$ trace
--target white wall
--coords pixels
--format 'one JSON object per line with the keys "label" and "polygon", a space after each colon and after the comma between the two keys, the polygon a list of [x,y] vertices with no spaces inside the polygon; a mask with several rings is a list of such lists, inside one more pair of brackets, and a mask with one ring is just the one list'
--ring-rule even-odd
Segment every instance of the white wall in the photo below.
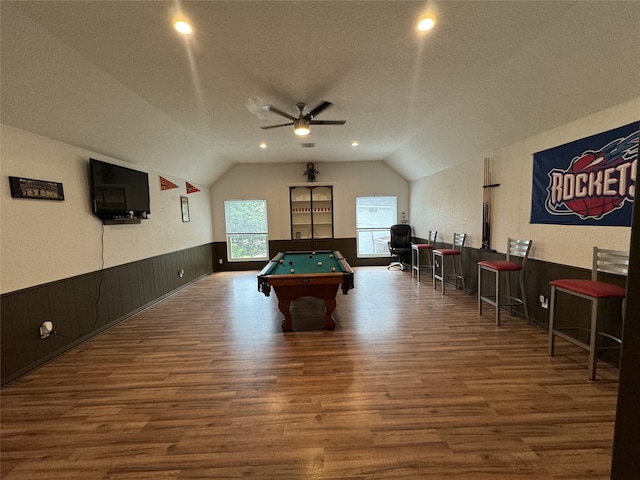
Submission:
{"label": "white wall", "polygon": [[429,237],[428,232],[434,230],[438,232],[437,241],[452,243],[454,233],[467,233],[465,245],[480,248],[482,240],[482,184],[483,166],[482,162],[473,161],[458,165],[411,183],[411,201],[410,208],[415,235],[425,239]]}
{"label": "white wall", "polygon": [[[492,183],[501,184],[492,191],[491,247],[501,252],[505,251],[507,237],[533,239],[532,257],[550,262],[587,268],[591,268],[592,246],[628,251],[631,227],[566,226],[530,224],[533,159],[534,153],[634,122],[640,120],[640,97],[634,100],[548,131],[505,147],[490,155],[492,168]],[[415,233],[426,238],[429,230],[438,230],[438,239],[450,242],[454,230],[469,233],[467,245],[480,248],[482,237],[482,213],[483,157],[479,157],[463,164],[411,183],[411,209]]]}
{"label": "white wall", "polygon": [[[189,196],[191,221],[183,224],[181,216],[180,195],[186,195],[185,181],[174,177],[166,177],[180,187],[160,192],[158,174],[138,165],[129,164],[106,156],[2,124],[0,135],[0,174],[0,217],[1,221],[0,244],[0,292],[5,293],[101,269],[101,248],[102,222],[91,213],[89,186],[89,157],[149,172],[151,212],[150,218],[137,225],[104,226],[104,267],[109,267],[212,242],[210,189],[188,180],[202,190]],[[56,201],[11,198],[7,176],[16,176],[63,183],[65,201]]]}
{"label": "white wall", "polygon": [[[224,200],[253,199],[263,199],[267,200],[269,235],[269,240],[283,240],[291,238],[289,207],[289,187],[308,184],[304,175],[306,163],[298,164],[238,164],[231,168],[212,186],[213,225],[215,241],[225,241]],[[382,160],[372,162],[328,163],[316,162],[315,167],[319,172],[316,179],[317,185],[332,185],[334,194],[334,238],[356,238],[355,220],[355,196],[378,195],[396,195],[398,203],[398,219],[402,211],[409,212],[409,183],[389,167]]]}

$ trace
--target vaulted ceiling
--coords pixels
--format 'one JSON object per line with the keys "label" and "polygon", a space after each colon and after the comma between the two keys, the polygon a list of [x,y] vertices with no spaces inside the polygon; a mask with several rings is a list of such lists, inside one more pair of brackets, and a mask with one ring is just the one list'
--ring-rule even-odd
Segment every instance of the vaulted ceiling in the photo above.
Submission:
{"label": "vaulted ceiling", "polygon": [[[168,174],[209,186],[235,163],[336,162],[383,160],[410,182],[455,164],[483,156],[508,144],[640,96],[640,2],[514,1],[164,1],[1,1],[1,122]],[[317,116],[318,120],[346,120],[345,126],[313,125],[309,137],[296,137],[291,126],[266,130],[259,127],[290,121],[261,107],[268,104],[297,117],[296,103],[303,102],[312,107],[326,100],[334,104]],[[184,38],[172,28],[172,20],[177,14],[189,19],[195,32]],[[427,10],[438,20],[433,30],[419,35],[414,26]]]}

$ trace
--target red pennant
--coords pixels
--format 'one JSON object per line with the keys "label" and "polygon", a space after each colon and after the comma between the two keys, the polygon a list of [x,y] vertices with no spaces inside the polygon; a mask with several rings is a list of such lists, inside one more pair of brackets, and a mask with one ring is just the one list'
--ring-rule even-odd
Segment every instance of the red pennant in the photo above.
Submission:
{"label": "red pennant", "polygon": [[200,192],[200,189],[199,189],[193,185],[188,182],[184,182],[186,183],[186,188],[187,194],[196,193],[196,192]]}
{"label": "red pennant", "polygon": [[177,185],[165,178],[161,176],[159,176],[160,186],[160,191],[169,189],[178,188],[178,185]]}

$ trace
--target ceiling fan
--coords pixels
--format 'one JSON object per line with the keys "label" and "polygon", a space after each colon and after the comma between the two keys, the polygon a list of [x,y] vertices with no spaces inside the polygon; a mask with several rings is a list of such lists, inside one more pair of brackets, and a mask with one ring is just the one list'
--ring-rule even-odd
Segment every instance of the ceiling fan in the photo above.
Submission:
{"label": "ceiling fan", "polygon": [[327,101],[324,101],[305,114],[306,104],[300,103],[295,104],[299,114],[297,118],[275,107],[268,105],[263,106],[263,110],[271,111],[292,121],[288,123],[260,127],[263,129],[269,129],[292,125],[294,125],[294,132],[301,137],[310,133],[309,125],[343,125],[347,122],[343,120],[314,120],[317,115],[333,104]]}

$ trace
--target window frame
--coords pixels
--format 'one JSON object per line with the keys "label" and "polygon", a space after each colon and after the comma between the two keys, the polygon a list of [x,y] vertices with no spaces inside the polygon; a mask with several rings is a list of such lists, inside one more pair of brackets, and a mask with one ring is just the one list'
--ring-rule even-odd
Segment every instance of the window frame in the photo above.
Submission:
{"label": "window frame", "polygon": [[[225,237],[227,256],[227,262],[249,262],[256,261],[263,262],[269,260],[268,220],[268,214],[267,201],[264,199],[229,199],[224,201],[225,229]],[[233,204],[242,203],[250,203],[253,202],[260,202],[264,207],[264,231],[230,231],[230,221],[229,214],[230,208]],[[264,256],[233,257],[233,242],[240,236],[248,236],[263,239],[265,246],[265,252]]]}
{"label": "window frame", "polygon": [[[387,243],[390,238],[389,232],[391,225],[398,223],[398,211],[397,202],[398,200],[396,195],[362,195],[356,197],[355,207],[356,227],[356,251],[357,258],[386,258],[391,256],[388,250]],[[379,199],[386,198],[393,199],[393,205],[390,206],[393,212],[389,219],[393,223],[383,226],[375,226],[359,227],[360,220],[359,217],[359,208],[365,207],[358,204],[360,199]],[[374,248],[374,252],[370,253],[365,253],[361,252],[361,234],[366,234],[371,233],[371,243]],[[382,238],[387,238],[384,241],[385,250],[375,253],[375,244],[380,241],[380,236],[376,237],[376,233],[383,233]]]}

